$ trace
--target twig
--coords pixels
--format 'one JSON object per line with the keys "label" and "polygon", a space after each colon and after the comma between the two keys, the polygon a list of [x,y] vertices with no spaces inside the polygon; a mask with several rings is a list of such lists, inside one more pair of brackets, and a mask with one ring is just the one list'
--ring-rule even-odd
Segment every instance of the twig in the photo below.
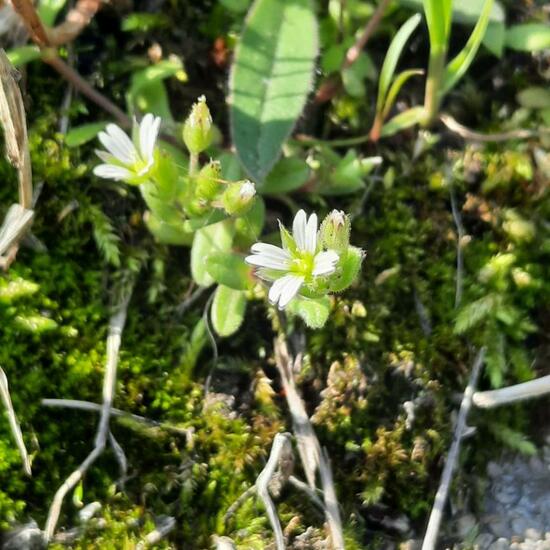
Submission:
{"label": "twig", "polygon": [[324,505],[322,500],[318,496],[316,491],[310,488],[308,484],[304,483],[303,481],[292,475],[288,477],[288,482],[292,485],[297,489],[303,492],[311,499],[314,504],[324,511]]}
{"label": "twig", "polygon": [[293,372],[297,370],[301,360],[299,353],[294,361],[289,355],[288,348],[282,335],[275,340],[274,346],[276,366],[281,377],[284,392],[291,415],[299,453],[308,484],[313,491],[316,487],[315,478],[317,469],[319,468],[324,496],[324,507],[331,540],[334,548],[340,550],[344,548],[343,538],[337,500],[328,458],[323,457],[320,445],[304,405],[303,401],[298,392],[294,378]]}
{"label": "twig", "polygon": [[536,397],[539,397],[550,393],[550,374],[534,380],[496,390],[480,392],[475,392],[472,399],[475,406],[481,408],[487,409]]}
{"label": "twig", "polygon": [[155,545],[168,535],[176,526],[176,522],[175,518],[171,517],[166,517],[161,520],[155,529],[146,535],[144,539],[137,544],[136,550],[143,550],[150,547]]}
{"label": "twig", "polygon": [[435,549],[444,508],[447,498],[453,474],[459,455],[461,441],[466,428],[467,417],[472,404],[472,399],[479,377],[484,360],[485,352],[485,348],[482,348],[478,353],[474,363],[468,384],[464,392],[453,436],[453,441],[446,460],[443,471],[438,490],[436,494],[422,546],[422,550],[433,550]]}
{"label": "twig", "polygon": [[[180,428],[161,422],[112,407],[110,411],[111,416],[127,419],[147,426],[161,429],[189,437],[189,430],[184,428]],[[67,399],[56,399],[46,398],[41,400],[41,405],[48,407],[55,407],[68,408],[88,411],[93,412],[101,412],[102,405],[86,401]]]}
{"label": "twig", "polygon": [[441,114],[439,118],[444,125],[450,130],[466,140],[485,143],[494,142],[500,142],[519,139],[526,139],[550,133],[550,128],[535,130],[527,130],[523,129],[493,134],[486,134],[477,132],[469,129],[457,121],[451,116],[447,114]]}
{"label": "twig", "polygon": [[224,524],[227,525],[231,519],[235,514],[240,507],[251,497],[256,494],[256,487],[257,486],[253,485],[243,492],[231,505],[227,510],[224,516]]}
{"label": "twig", "polygon": [[45,29],[31,1],[32,0],[11,0],[11,3],[15,11],[19,14],[29,33],[33,41],[42,48],[49,46],[49,40]]}
{"label": "twig", "polygon": [[455,195],[452,185],[450,188],[450,198],[452,214],[457,232],[457,247],[456,270],[455,308],[459,307],[462,299],[463,287],[463,273],[464,269],[463,248],[465,232],[459,211],[457,207]]}
{"label": "twig", "polygon": [[78,0],[75,6],[68,12],[64,21],[53,28],[46,30],[47,37],[50,45],[59,46],[73,41],[84,29],[90,22],[97,12],[101,5],[101,0]]}
{"label": "twig", "polygon": [[107,340],[107,352],[106,365],[103,386],[103,402],[93,450],[81,464],[65,481],[59,488],[55,495],[49,511],[44,533],[45,542],[48,543],[54,535],[64,498],[68,492],[74,488],[94,462],[103,452],[105,448],[109,431],[110,414],[115,390],[117,366],[122,332],[125,324],[130,294],[124,299],[111,318]]}
{"label": "twig", "polygon": [[10,396],[8,382],[6,375],[2,368],[0,366],[0,397],[6,410],[11,431],[16,442],[22,460],[24,472],[29,476],[32,476],[31,463],[26,449],[21,430]]}
{"label": "twig", "polygon": [[[346,54],[340,70],[345,70],[356,62],[360,54],[365,47],[377,28],[391,0],[381,0],[374,13],[367,23],[363,31],[354,44],[347,50]],[[334,97],[340,88],[340,81],[333,78],[329,78],[321,85],[316,93],[315,98],[315,103],[325,103]]]}
{"label": "twig", "polygon": [[269,485],[284,454],[292,453],[289,433],[277,433],[274,439],[270,455],[267,463],[257,479],[255,484],[256,492],[263,502],[271,525],[275,536],[275,543],[277,550],[285,550],[285,542],[283,533],[276,509],[269,493]]}

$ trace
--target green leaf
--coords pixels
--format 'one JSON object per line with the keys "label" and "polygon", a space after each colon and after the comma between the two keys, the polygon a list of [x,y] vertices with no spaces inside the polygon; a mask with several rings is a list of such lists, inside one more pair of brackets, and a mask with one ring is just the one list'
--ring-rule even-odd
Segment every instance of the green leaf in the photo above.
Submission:
{"label": "green leaf", "polygon": [[502,22],[498,22],[490,21],[483,39],[483,43],[487,49],[497,57],[501,58],[504,50],[506,33],[506,25]]}
{"label": "green leaf", "polygon": [[337,154],[334,160],[336,165],[330,168],[327,179],[319,190],[319,192],[325,195],[343,195],[353,193],[364,187],[364,179],[372,170],[375,166],[379,165],[381,161],[381,157],[370,157],[362,159],[358,158],[357,153],[354,149],[350,149],[344,158],[340,158]]}
{"label": "green leaf", "polygon": [[277,194],[290,192],[300,188],[306,183],[309,177],[310,170],[308,165],[304,160],[294,157],[280,159],[270,172],[266,179],[264,184],[259,187],[260,192],[266,194]]}
{"label": "green leaf", "polygon": [[232,138],[242,164],[253,180],[262,182],[279,156],[283,143],[289,135],[300,115],[312,86],[318,44],[316,19],[311,0],[256,0],[248,14],[245,26],[236,50],[230,78],[230,113]]}
{"label": "green leaf", "polygon": [[31,314],[29,315],[18,315],[15,319],[16,325],[21,329],[28,332],[39,334],[57,329],[58,325],[55,320],[38,314]]}
{"label": "green leaf", "polygon": [[246,290],[250,279],[250,269],[245,263],[242,257],[236,254],[221,252],[213,252],[205,260],[207,271],[214,281],[220,284],[231,288],[235,290]]}
{"label": "green leaf", "polygon": [[[454,0],[452,7],[452,22],[470,26],[474,26],[478,20],[482,11],[482,2],[479,0]],[[490,21],[497,23],[505,23],[505,12],[500,2],[495,0],[490,16]],[[423,0],[400,0],[400,4],[416,11],[422,10]]]}
{"label": "green leaf", "polygon": [[388,137],[394,135],[394,134],[417,124],[424,118],[424,107],[418,106],[407,110],[397,115],[385,123],[381,131],[381,137]]}
{"label": "green leaf", "polygon": [[209,255],[216,252],[226,252],[230,250],[232,244],[234,233],[234,225],[230,220],[226,220],[203,228],[196,232],[193,241],[191,252],[191,271],[193,278],[199,285],[208,287],[215,282],[206,269],[206,261]]}
{"label": "green leaf", "polygon": [[169,27],[170,23],[170,20],[167,15],[159,13],[160,14],[146,13],[132,13],[124,18],[122,22],[121,29],[126,32],[138,31],[143,32],[148,32],[154,29]]}
{"label": "green leaf", "polygon": [[464,307],[458,314],[456,318],[454,332],[457,334],[462,334],[482,321],[488,318],[494,310],[497,302],[493,294],[489,294]]}
{"label": "green leaf", "polygon": [[[261,197],[257,197],[252,206],[244,215],[235,219],[235,226],[237,233],[249,241],[256,241],[258,240],[264,226],[265,220],[265,205],[264,201]],[[249,242],[245,242],[245,247],[249,247]]]}
{"label": "green leaf", "polygon": [[246,309],[246,296],[244,292],[221,285],[215,291],[214,298],[211,309],[211,318],[213,327],[217,334],[223,337],[228,337],[235,333],[239,328],[243,322]]}
{"label": "green leaf", "polygon": [[219,0],[220,4],[228,10],[236,14],[240,14],[246,12],[250,4],[250,0]]}
{"label": "green leaf", "polygon": [[80,146],[90,141],[96,137],[98,133],[104,129],[107,123],[101,122],[96,123],[90,123],[75,127],[68,131],[65,137],[65,144],[69,147],[75,147]]}
{"label": "green leaf", "polygon": [[420,69],[409,69],[411,70],[406,70],[397,75],[392,84],[387,94],[386,99],[383,110],[383,119],[385,119],[389,114],[397,96],[401,88],[406,83],[408,79],[414,76],[424,74],[424,71]]}
{"label": "green leaf", "polygon": [[7,52],[7,57],[11,64],[15,67],[20,67],[24,65],[41,57],[40,49],[34,45],[25,45],[11,50]]}
{"label": "green leaf", "polygon": [[62,10],[66,3],[66,0],[40,0],[38,7],[38,14],[43,24],[50,27],[54,25],[56,19],[59,12]]}
{"label": "green leaf", "polygon": [[318,329],[323,327],[327,321],[330,310],[330,299],[327,297],[316,299],[312,299],[301,297],[297,297],[290,302],[287,309],[292,314],[299,316],[306,324],[309,328]]}
{"label": "green leaf", "polygon": [[[380,75],[376,111],[381,112],[388,103],[386,99],[395,71],[398,62],[402,52],[409,38],[420,22],[421,18],[421,14],[415,14],[406,21],[400,28],[393,39],[386,54]],[[399,90],[400,85],[394,93],[394,100]],[[407,76],[401,83],[401,86],[408,78]]]}
{"label": "green leaf", "polygon": [[525,89],[518,93],[516,97],[519,104],[523,107],[531,109],[541,109],[550,108],[550,92],[547,88],[534,86]]}
{"label": "green leaf", "polygon": [[471,64],[480,46],[486,31],[492,7],[493,0],[485,0],[481,14],[472,32],[468,41],[463,49],[447,66],[443,82],[443,93],[449,92],[454,86],[466,72]]}
{"label": "green leaf", "polygon": [[203,216],[189,219],[184,222],[184,230],[188,232],[193,232],[205,227],[207,227],[222,221],[228,219],[228,215],[222,210],[218,209],[219,210],[214,210],[207,214]]}
{"label": "green leaf", "polygon": [[506,47],[519,51],[533,52],[545,49],[550,48],[550,27],[548,24],[536,23],[529,23],[511,26],[506,33]]}
{"label": "green leaf", "polygon": [[190,246],[193,241],[193,233],[187,231],[180,225],[170,224],[162,220],[152,212],[148,212],[145,221],[148,229],[159,243],[170,245],[183,246]]}

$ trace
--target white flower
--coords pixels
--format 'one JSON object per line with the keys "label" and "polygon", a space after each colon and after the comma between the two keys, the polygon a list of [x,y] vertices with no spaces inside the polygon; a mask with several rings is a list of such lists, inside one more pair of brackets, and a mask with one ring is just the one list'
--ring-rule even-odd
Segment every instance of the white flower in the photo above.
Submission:
{"label": "white flower", "polygon": [[304,284],[311,284],[316,278],[326,276],[334,273],[340,256],[333,250],[321,251],[318,242],[318,222],[316,214],[312,214],[308,220],[304,210],[300,210],[294,218],[292,238],[281,225],[281,233],[283,248],[265,243],[255,243],[251,249],[252,254],[245,259],[247,263],[260,268],[259,275],[263,278],[273,282],[268,295],[270,301],[281,309],[285,308],[293,298],[297,295]]}
{"label": "white flower", "polygon": [[99,177],[126,181],[145,176],[153,165],[156,141],[159,134],[161,119],[150,114],[146,114],[139,125],[134,129],[132,141],[121,128],[114,124],[107,125],[106,130],[99,133],[98,138],[107,151],[96,150],[96,154],[104,163],[95,167],[93,173]]}
{"label": "white flower", "polygon": [[245,180],[242,184],[240,188],[239,195],[240,193],[240,198],[244,200],[248,200],[255,196],[256,193],[255,184],[248,180]]}

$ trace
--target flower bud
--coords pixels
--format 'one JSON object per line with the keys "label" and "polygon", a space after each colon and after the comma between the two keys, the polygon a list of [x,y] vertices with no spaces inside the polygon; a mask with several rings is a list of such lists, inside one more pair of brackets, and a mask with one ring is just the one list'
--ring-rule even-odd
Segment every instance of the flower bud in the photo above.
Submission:
{"label": "flower bud", "polygon": [[323,247],[340,252],[346,250],[349,246],[349,242],[351,225],[349,217],[343,211],[333,210],[324,220],[321,225],[320,234],[321,240]]}
{"label": "flower bud", "polygon": [[208,200],[213,200],[219,193],[222,186],[220,178],[221,178],[221,164],[217,161],[211,161],[202,168],[196,177],[196,196],[201,199]]}
{"label": "flower bud", "polygon": [[183,139],[189,151],[193,154],[198,154],[205,150],[210,145],[213,136],[212,123],[212,118],[204,96],[201,96],[193,106],[189,116],[185,122],[183,129]]}
{"label": "flower bud", "polygon": [[230,215],[237,215],[244,214],[252,206],[256,192],[255,185],[248,180],[245,180],[229,184],[221,197],[223,206],[226,212]]}

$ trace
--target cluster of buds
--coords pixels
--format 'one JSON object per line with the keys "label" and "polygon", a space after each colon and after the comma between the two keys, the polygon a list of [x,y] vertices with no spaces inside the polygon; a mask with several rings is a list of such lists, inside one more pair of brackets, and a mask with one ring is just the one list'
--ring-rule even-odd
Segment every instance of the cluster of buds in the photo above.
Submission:
{"label": "cluster of buds", "polygon": [[194,218],[207,215],[214,209],[223,209],[228,216],[239,216],[247,212],[253,204],[256,192],[254,184],[247,180],[236,182],[226,182],[222,179],[220,163],[212,160],[199,169],[198,163],[200,154],[205,152],[211,145],[214,133],[212,117],[203,95],[193,106],[183,126],[182,138],[189,152],[190,164],[188,173],[182,173],[172,156],[160,150],[157,143],[162,119],[147,113],[140,123],[134,121],[131,138],[116,124],[109,124],[98,137],[105,150],[95,151],[103,163],[95,167],[94,172],[97,176],[139,186],[145,200],[157,222],[175,228],[188,218]]}
{"label": "cluster of buds", "polygon": [[304,210],[300,210],[295,216],[291,233],[280,223],[281,247],[266,243],[255,243],[251,249],[252,254],[245,259],[247,263],[256,267],[256,275],[261,279],[271,284],[268,296],[271,303],[282,309],[286,308],[291,301],[298,296],[311,299],[321,298],[333,292],[338,292],[348,287],[355,279],[359,271],[363,255],[362,250],[350,245],[350,218],[342,212],[334,210],[323,221],[319,231],[317,215],[312,213],[308,218]]}
{"label": "cluster of buds", "polygon": [[247,212],[253,204],[256,192],[254,184],[247,180],[236,182],[224,182],[221,177],[221,167],[218,161],[211,161],[196,171],[194,160],[211,145],[213,137],[212,118],[204,96],[201,96],[193,106],[189,115],[183,126],[183,140],[191,156],[190,175],[193,182],[190,188],[192,192],[189,203],[192,211],[202,213],[212,207],[223,208],[228,215],[235,216],[241,215]]}

